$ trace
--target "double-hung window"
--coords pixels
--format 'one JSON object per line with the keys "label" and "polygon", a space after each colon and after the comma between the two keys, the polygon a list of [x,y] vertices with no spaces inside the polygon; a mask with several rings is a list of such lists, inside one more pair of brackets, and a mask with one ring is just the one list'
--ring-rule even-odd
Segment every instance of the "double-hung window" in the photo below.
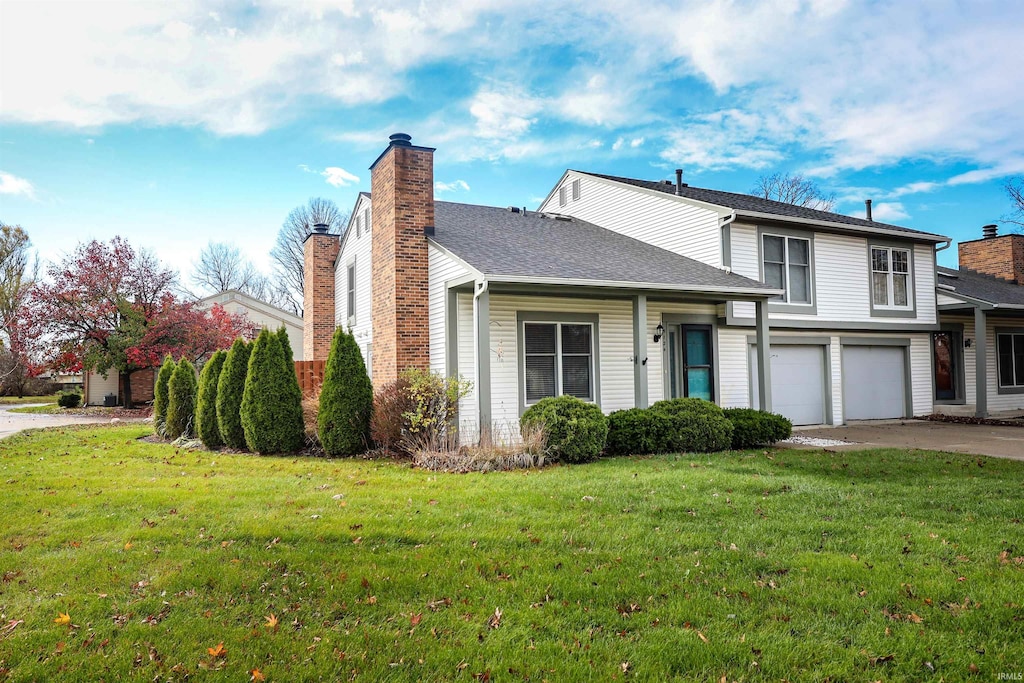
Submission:
{"label": "double-hung window", "polygon": [[889,247],[872,246],[870,251],[872,303],[875,308],[903,309],[911,309],[910,253],[908,249]]}
{"label": "double-hung window", "polygon": [[569,395],[589,401],[595,401],[593,323],[569,323],[523,322],[525,390],[525,401],[527,406],[547,397]]}
{"label": "double-hung window", "polygon": [[999,389],[1024,389],[1024,330],[1009,332],[997,332],[997,354]]}
{"label": "double-hung window", "polygon": [[783,294],[774,299],[788,304],[805,305],[812,305],[811,243],[809,239],[797,237],[766,234],[762,235],[762,264],[765,283],[776,288],[786,290]]}

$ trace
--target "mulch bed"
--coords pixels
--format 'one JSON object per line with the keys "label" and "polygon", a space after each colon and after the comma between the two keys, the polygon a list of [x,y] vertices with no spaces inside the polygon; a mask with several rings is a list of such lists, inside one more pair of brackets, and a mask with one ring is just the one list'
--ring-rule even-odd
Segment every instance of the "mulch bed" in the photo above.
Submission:
{"label": "mulch bed", "polygon": [[922,420],[939,422],[996,426],[1024,427],[1024,418],[999,419],[989,418],[981,418],[970,416],[966,416],[939,414],[930,414],[930,415],[917,418]]}
{"label": "mulch bed", "polygon": [[143,419],[151,417],[152,413],[151,406],[128,409],[121,407],[112,408],[104,407],[92,406],[83,408],[66,408],[61,411],[61,414],[72,415],[95,416],[124,419]]}

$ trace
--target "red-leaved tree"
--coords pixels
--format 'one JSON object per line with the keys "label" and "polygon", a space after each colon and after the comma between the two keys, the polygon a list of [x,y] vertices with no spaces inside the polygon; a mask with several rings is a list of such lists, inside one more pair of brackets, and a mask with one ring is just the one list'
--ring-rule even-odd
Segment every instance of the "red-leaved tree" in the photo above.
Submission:
{"label": "red-leaved tree", "polygon": [[217,305],[211,312],[199,309],[195,302],[179,300],[171,291],[177,276],[148,252],[134,250],[126,240],[116,236],[108,243],[93,241],[80,245],[70,257],[48,269],[48,282],[37,283],[32,292],[33,308],[37,320],[50,338],[51,366],[76,366],[104,374],[115,369],[124,379],[124,405],[132,406],[131,376],[137,371],[157,365],[165,354],[197,361],[218,349],[228,347],[237,336],[254,337],[255,327],[242,316],[228,314]]}

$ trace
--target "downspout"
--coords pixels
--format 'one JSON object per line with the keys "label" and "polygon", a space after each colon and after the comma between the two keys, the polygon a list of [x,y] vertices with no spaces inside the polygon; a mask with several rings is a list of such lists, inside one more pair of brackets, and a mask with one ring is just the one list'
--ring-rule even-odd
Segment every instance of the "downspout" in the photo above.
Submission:
{"label": "downspout", "polygon": [[729,227],[737,218],[737,213],[734,209],[730,216],[726,217],[720,226],[720,236],[722,248],[722,261],[723,269],[727,272],[731,272],[731,236],[727,238],[727,235],[730,235]]}

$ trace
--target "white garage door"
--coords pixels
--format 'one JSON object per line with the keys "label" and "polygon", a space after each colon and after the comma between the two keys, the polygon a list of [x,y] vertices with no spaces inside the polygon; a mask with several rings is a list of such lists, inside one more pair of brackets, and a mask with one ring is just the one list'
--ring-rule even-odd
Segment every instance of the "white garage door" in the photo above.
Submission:
{"label": "white garage door", "polygon": [[905,352],[903,347],[881,346],[843,346],[844,412],[846,420],[898,418],[905,417]]}
{"label": "white garage door", "polygon": [[[772,412],[781,414],[789,419],[796,425],[821,424],[825,422],[825,417],[824,346],[778,345],[771,348]],[[756,346],[751,349],[751,379],[754,407],[759,407],[758,392]]]}

